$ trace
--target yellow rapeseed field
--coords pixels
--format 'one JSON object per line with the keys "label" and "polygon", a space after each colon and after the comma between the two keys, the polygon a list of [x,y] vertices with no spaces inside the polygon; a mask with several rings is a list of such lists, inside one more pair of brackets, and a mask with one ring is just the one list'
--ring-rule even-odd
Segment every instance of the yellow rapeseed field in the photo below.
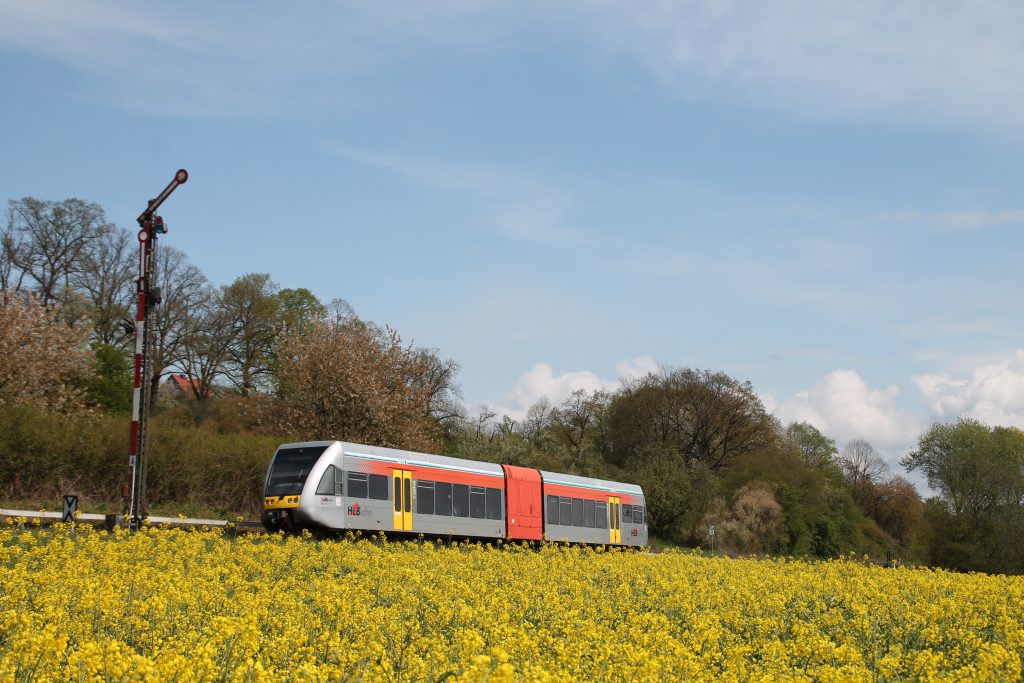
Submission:
{"label": "yellow rapeseed field", "polygon": [[229,537],[213,531],[147,530],[134,535],[62,528],[44,530],[8,526],[0,531],[0,681],[227,681],[612,680],[1016,680],[1021,678],[1024,647],[1024,578],[871,567],[856,561],[739,560],[684,553],[657,554],[552,546],[541,548],[369,540],[320,541],[282,536]]}

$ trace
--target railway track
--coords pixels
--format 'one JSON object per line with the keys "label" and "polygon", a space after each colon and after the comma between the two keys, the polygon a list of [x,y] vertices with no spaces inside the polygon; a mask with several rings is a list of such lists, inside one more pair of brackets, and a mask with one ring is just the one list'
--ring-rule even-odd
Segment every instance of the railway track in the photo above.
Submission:
{"label": "railway track", "polygon": [[[265,531],[261,523],[257,521],[230,522],[218,519],[150,516],[145,519],[149,524],[188,528],[198,528],[202,527],[232,529],[247,533],[264,533]],[[26,522],[50,525],[61,522],[63,513],[55,511],[38,511],[4,509],[0,508],[0,523],[7,519],[23,518]],[[93,513],[78,513],[75,518],[76,524],[87,524],[91,526],[111,529],[121,524],[121,515],[108,515]]]}

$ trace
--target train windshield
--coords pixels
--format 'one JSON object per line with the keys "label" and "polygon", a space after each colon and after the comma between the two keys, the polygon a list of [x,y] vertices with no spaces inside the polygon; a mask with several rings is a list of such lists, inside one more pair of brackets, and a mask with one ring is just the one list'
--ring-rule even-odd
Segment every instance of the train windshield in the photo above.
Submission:
{"label": "train windshield", "polygon": [[319,457],[326,450],[327,446],[284,447],[279,449],[274,458],[267,481],[266,496],[272,496],[293,495],[300,494],[304,483],[309,473]]}

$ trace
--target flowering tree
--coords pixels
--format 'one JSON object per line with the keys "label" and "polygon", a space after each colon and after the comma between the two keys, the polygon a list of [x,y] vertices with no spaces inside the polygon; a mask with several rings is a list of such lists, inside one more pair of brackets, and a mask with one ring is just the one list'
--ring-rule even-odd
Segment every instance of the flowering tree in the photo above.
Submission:
{"label": "flowering tree", "polygon": [[433,436],[437,428],[430,411],[430,386],[422,379],[431,369],[421,353],[403,343],[396,331],[379,329],[353,317],[337,321],[317,321],[285,340],[279,352],[279,393],[284,405],[285,431],[309,439],[340,439],[424,451],[434,446]]}
{"label": "flowering tree", "polygon": [[89,331],[84,325],[69,326],[59,319],[57,309],[43,305],[35,296],[0,291],[0,407],[15,405],[30,405],[46,409],[73,410],[83,406],[81,385],[89,377],[92,359],[87,342]]}

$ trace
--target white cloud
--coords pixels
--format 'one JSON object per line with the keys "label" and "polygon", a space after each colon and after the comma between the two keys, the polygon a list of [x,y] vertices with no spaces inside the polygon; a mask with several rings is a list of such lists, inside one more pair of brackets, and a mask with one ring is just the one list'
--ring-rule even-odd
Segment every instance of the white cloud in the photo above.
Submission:
{"label": "white cloud", "polygon": [[891,466],[914,443],[921,430],[921,423],[914,415],[899,408],[897,401],[900,391],[899,387],[892,385],[879,389],[870,388],[854,370],[837,370],[828,374],[810,390],[798,393],[794,398],[776,404],[772,397],[764,398],[767,407],[784,422],[801,421],[809,422],[841,445],[851,439],[860,438],[867,440],[887,456]]}
{"label": "white cloud", "polygon": [[512,393],[496,406],[495,411],[518,420],[524,418],[529,408],[541,398],[546,397],[554,407],[566,400],[573,392],[581,389],[589,393],[600,390],[614,390],[620,385],[620,381],[634,378],[658,370],[658,366],[650,356],[643,356],[624,360],[615,367],[619,374],[619,379],[604,379],[590,371],[576,371],[555,375],[552,367],[546,363],[538,363],[516,380]]}
{"label": "white cloud", "polygon": [[660,368],[659,364],[649,355],[628,359],[615,366],[621,380],[629,380],[645,376],[645,375],[658,372]]}
{"label": "white cloud", "polygon": [[921,0],[896,3],[878,0],[838,3],[798,0],[764,3],[700,0],[651,0],[645,3],[606,3],[593,20],[609,50],[633,55],[688,92],[702,91],[704,97],[730,96],[720,91],[724,85],[741,98],[795,112],[832,118],[884,114],[916,120],[994,124],[1019,130],[1024,124],[1024,90],[1006,85],[1024,81],[1024,45],[1018,37],[1024,19],[1024,5],[1016,2],[937,3]]}
{"label": "white cloud", "polygon": [[924,374],[913,377],[913,381],[929,403],[933,417],[940,420],[948,420],[960,416],[971,417],[992,425],[1013,426],[1024,429],[1024,349],[1017,351],[1013,357],[1007,360],[980,365],[973,369],[968,378],[956,377],[949,374]]}
{"label": "white cloud", "polygon": [[567,226],[568,216],[575,202],[568,194],[552,186],[524,175],[493,166],[436,162],[419,159],[362,153],[349,150],[332,150],[336,156],[397,173],[423,186],[470,194],[481,203],[485,215],[484,221],[497,231],[514,239],[539,242],[580,241],[583,237],[581,231]]}
{"label": "white cloud", "polygon": [[[939,315],[926,318],[919,319],[900,325],[899,330],[904,336],[930,339],[966,335],[976,338],[980,336],[992,336],[1005,337],[1014,333],[1006,319],[959,319],[946,315]],[[927,359],[927,352],[919,352],[921,359]]]}
{"label": "white cloud", "polygon": [[888,212],[877,214],[876,220],[897,223],[921,224],[941,232],[972,232],[988,228],[1004,226],[1024,226],[1024,209],[1013,209],[991,210],[978,209],[961,211],[939,212],[905,211]]}
{"label": "white cloud", "polygon": [[712,100],[742,100],[804,116],[855,118],[867,115],[930,121],[993,125],[1019,130],[1024,126],[1024,90],[1011,84],[1024,82],[1024,45],[1018,37],[1024,21],[1024,3],[993,0],[959,4],[911,0],[897,4],[883,0],[833,3],[805,0],[754,3],[731,0],[638,0],[634,2],[497,3],[486,0],[426,0],[414,3],[320,3],[299,7],[269,3],[129,3],[89,0],[75,2],[0,0],[0,44],[41,54],[89,75],[98,98],[130,108],[149,108],[158,100],[162,112],[196,116],[236,116],[310,104],[317,97],[343,103],[358,95],[350,76],[365,77],[384,65],[416,59],[426,53],[509,53],[556,40],[559,52],[588,63],[597,57],[638,62],[685,95]]}
{"label": "white cloud", "polygon": [[420,3],[315,3],[299,7],[269,2],[140,4],[101,0],[81,0],[70,5],[56,0],[0,0],[0,46],[11,46],[60,62],[88,77],[87,92],[111,105],[186,117],[260,117],[296,108],[307,109],[327,102],[346,107],[358,91],[349,78],[364,76],[383,66],[401,62],[436,47],[462,51],[491,50],[500,42],[488,22],[490,1],[442,0]]}

